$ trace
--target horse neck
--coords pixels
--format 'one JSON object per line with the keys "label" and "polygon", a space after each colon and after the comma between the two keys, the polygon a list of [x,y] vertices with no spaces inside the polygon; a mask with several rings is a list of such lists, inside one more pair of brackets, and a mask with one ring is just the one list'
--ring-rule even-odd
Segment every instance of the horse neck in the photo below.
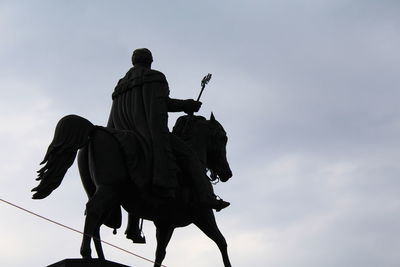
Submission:
{"label": "horse neck", "polygon": [[188,141],[189,144],[199,158],[202,163],[206,166],[207,160],[207,143],[208,145],[207,135],[205,131],[204,130],[202,131],[193,131],[198,134],[196,134],[192,135]]}

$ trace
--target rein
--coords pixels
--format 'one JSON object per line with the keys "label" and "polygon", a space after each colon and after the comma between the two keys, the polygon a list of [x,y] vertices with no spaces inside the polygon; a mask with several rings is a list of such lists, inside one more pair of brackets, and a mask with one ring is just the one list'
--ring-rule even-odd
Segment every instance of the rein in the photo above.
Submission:
{"label": "rein", "polygon": [[207,169],[210,171],[210,176],[207,175],[207,176],[212,184],[215,185],[219,183],[220,181],[220,177],[219,179],[218,175],[215,174],[214,171],[210,170],[212,169]]}

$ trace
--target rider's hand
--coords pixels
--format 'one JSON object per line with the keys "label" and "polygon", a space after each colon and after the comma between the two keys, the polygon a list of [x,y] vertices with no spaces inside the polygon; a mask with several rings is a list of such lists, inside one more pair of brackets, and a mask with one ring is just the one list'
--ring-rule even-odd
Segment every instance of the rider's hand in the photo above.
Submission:
{"label": "rider's hand", "polygon": [[184,108],[184,112],[190,114],[192,114],[194,112],[198,112],[202,104],[200,101],[196,101],[192,99],[187,99],[189,100],[185,100]]}

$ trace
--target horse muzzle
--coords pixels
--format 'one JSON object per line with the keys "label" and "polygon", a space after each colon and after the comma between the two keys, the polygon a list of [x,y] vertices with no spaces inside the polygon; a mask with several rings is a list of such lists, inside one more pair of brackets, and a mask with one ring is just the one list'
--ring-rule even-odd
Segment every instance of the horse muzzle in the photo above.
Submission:
{"label": "horse muzzle", "polygon": [[224,182],[228,181],[233,175],[231,170],[229,168],[229,170],[222,172],[218,175],[221,181]]}

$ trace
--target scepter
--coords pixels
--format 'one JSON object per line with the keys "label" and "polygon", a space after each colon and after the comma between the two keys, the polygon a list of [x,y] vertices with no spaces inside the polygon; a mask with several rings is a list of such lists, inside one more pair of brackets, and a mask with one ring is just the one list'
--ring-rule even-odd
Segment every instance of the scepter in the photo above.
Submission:
{"label": "scepter", "polygon": [[[204,76],[201,82],[201,86],[202,86],[200,93],[196,101],[199,101],[202,94],[206,85],[207,85],[210,80],[212,76],[213,75],[209,73],[205,76]],[[211,183],[215,184],[219,182],[219,178],[215,173],[214,171],[210,170],[210,177],[206,176],[210,179]],[[188,126],[186,123],[186,127]],[[193,115],[192,113],[191,115]],[[217,182],[214,182],[215,181]]]}
{"label": "scepter", "polygon": [[[199,101],[206,85],[210,80],[212,76],[213,75],[209,73],[205,76],[204,76],[201,82],[201,87],[202,87],[200,91],[199,95],[196,101]],[[186,114],[190,115],[188,116],[193,116],[193,112],[191,112]]]}
{"label": "scepter", "polygon": [[210,80],[212,76],[213,75],[209,73],[205,76],[204,76],[201,82],[201,86],[202,86],[200,93],[196,101],[199,101],[202,94],[206,85],[207,85]]}

